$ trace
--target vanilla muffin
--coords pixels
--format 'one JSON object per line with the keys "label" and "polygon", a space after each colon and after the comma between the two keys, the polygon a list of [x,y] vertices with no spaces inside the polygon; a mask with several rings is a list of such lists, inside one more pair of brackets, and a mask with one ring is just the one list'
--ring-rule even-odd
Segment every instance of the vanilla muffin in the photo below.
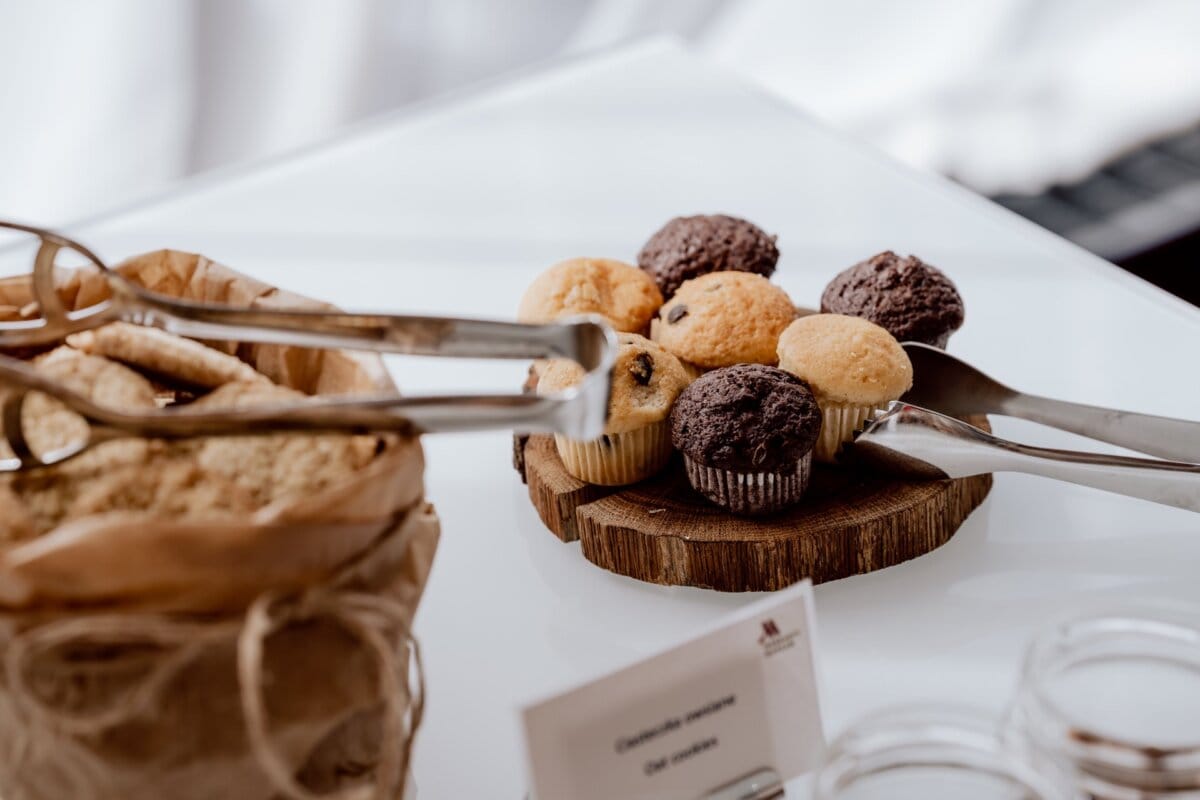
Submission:
{"label": "vanilla muffin", "polygon": [[518,309],[518,321],[526,323],[546,323],[560,318],[584,314],[595,314],[605,317],[617,331],[646,334],[651,319],[662,304],[663,298],[653,279],[637,267],[616,260],[592,258],[576,258],[559,263],[539,275],[525,292]]}
{"label": "vanilla muffin", "polygon": [[813,391],[822,410],[823,424],[814,455],[818,461],[832,461],[841,445],[853,438],[853,434],[876,410],[901,397],[912,385],[912,366],[906,353],[893,336],[879,326],[861,318],[830,314],[816,314],[796,320],[781,335],[778,344],[779,366],[805,381]]}
{"label": "vanilla muffin", "polygon": [[761,275],[745,272],[714,272],[686,281],[661,309],[652,326],[652,338],[677,357],[696,374],[707,370],[742,363],[777,364],[777,345],[780,334],[796,318],[796,309],[786,293]]}
{"label": "vanilla muffin", "polygon": [[[561,435],[555,435],[556,448],[568,472],[585,482],[602,485],[623,485],[639,481],[659,471],[669,460],[672,453],[668,417],[675,400],[688,383],[687,374],[674,356],[653,342],[639,335],[622,332],[619,336],[619,351],[614,362],[607,423],[604,434],[598,439],[587,441],[573,440]],[[539,394],[558,392],[578,384],[584,376],[582,368],[570,360],[556,359],[546,366],[537,387]]]}

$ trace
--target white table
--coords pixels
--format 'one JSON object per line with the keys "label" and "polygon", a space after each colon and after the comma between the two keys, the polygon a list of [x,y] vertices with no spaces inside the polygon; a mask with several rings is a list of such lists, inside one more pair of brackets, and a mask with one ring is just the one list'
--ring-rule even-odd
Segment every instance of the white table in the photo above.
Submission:
{"label": "white table", "polygon": [[[643,240],[671,215],[727,210],[780,234],[779,282],[801,303],[815,303],[826,280],[845,266],[885,248],[916,253],[950,273],[966,298],[967,322],[951,349],[1017,387],[1055,396],[1182,417],[1200,417],[1200,312],[944,180],[908,171],[669,44],[659,43],[559,67],[374,124],[331,144],[268,165],[206,177],[145,205],[77,227],[74,232],[111,259],[162,246],[196,250],[274,283],[349,307],[510,317],[528,280],[552,262],[580,254],[633,259]],[[497,433],[429,438],[428,492],[443,516],[444,537],[417,626],[428,666],[429,712],[417,749],[416,774],[422,797],[520,798],[526,786],[516,710],[524,702],[631,661],[689,634],[753,597],[647,585],[601,571],[542,529],[509,462],[509,436]],[[851,717],[884,704],[926,698],[972,702],[999,710],[1014,681],[1025,639],[1055,613],[1082,605],[1151,594],[1200,602],[1200,515],[1036,479],[999,474],[991,496],[944,548],[902,566],[817,588],[826,729],[836,733]],[[521,380],[521,366],[396,361],[397,380],[407,389],[496,387]],[[998,432],[1039,442],[1072,443],[1071,437],[1031,425],[999,421]]]}

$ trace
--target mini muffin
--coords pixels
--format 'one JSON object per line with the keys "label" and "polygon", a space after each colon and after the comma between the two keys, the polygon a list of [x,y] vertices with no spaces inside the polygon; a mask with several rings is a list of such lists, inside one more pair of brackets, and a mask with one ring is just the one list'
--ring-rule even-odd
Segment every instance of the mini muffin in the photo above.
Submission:
{"label": "mini muffin", "polygon": [[596,314],[605,317],[617,331],[646,334],[651,319],[663,302],[662,296],[652,279],[636,267],[616,260],[591,258],[576,258],[559,263],[539,275],[525,292],[518,309],[518,321],[526,323],[546,323],[560,318],[583,314]]}
{"label": "mini muffin", "polygon": [[697,374],[705,370],[745,363],[773,365],[777,362],[776,350],[779,335],[796,317],[795,307],[785,292],[760,275],[742,272],[715,272],[687,281],[662,308],[652,326],[652,337],[680,359]]}
{"label": "mini muffin", "polygon": [[803,381],[780,369],[762,365],[744,364],[707,372],[682,392],[671,414],[671,440],[683,454],[690,484],[712,502],[740,514],[759,514],[777,511],[798,501],[808,486],[813,450],[821,428],[822,415],[814,395]]}
{"label": "mini muffin", "polygon": [[901,257],[891,251],[886,251],[847,269],[834,278],[824,290],[821,300],[821,312],[847,315],[864,318],[884,328],[900,342],[911,341],[923,343],[944,349],[951,334],[964,324],[963,301],[954,284],[944,273],[914,256]]}
{"label": "mini muffin", "polygon": [[[555,436],[557,450],[568,472],[582,481],[602,485],[625,485],[647,478],[666,466],[672,452],[667,419],[673,404],[688,382],[688,377],[677,359],[658,345],[639,335],[624,333],[619,335],[619,350],[614,363],[607,421],[604,434],[598,439],[587,441],[572,440],[560,434]],[[540,395],[560,391],[580,383],[584,374],[583,369],[572,361],[557,359],[547,364],[536,387]]]}
{"label": "mini muffin", "polygon": [[912,385],[912,367],[907,355],[894,337],[878,325],[856,317],[828,314],[818,314],[797,319],[781,335],[778,347],[780,367],[804,380],[814,393],[823,413],[823,423],[814,456],[819,461],[832,461],[842,444],[852,439],[853,435],[876,410],[901,397]]}
{"label": "mini muffin", "polygon": [[653,278],[666,298],[670,298],[684,282],[708,273],[726,271],[742,271],[770,277],[775,270],[779,255],[774,236],[769,235],[748,221],[727,215],[700,215],[672,219],[646,242],[638,257],[639,266]]}

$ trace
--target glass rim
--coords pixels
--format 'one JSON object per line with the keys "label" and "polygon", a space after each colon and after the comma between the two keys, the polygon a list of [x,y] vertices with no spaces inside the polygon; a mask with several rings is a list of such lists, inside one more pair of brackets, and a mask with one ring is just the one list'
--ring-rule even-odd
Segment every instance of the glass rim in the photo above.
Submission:
{"label": "glass rim", "polygon": [[825,762],[814,779],[814,800],[832,800],[858,780],[914,768],[937,768],[987,776],[1019,788],[1037,800],[1069,800],[1071,793],[1064,780],[1039,767],[1036,760],[1004,737],[994,715],[974,707],[948,704],[910,704],[883,709],[858,720],[830,745]]}
{"label": "glass rim", "polygon": [[[1025,718],[1024,723],[1039,726],[1034,739],[1054,738],[1054,743],[1038,742],[1043,746],[1051,746],[1071,760],[1100,769],[1142,775],[1194,774],[1200,767],[1200,732],[1194,740],[1166,746],[1150,745],[1092,730],[1060,704],[1049,684],[1051,680],[1084,665],[1131,658],[1194,669],[1197,683],[1200,687],[1200,609],[1179,604],[1141,604],[1129,608],[1095,612],[1070,618],[1043,631],[1030,643],[1022,669],[1022,686],[1015,701],[1015,713]],[[1082,652],[1088,645],[1128,636],[1182,649],[1187,657],[1149,653],[1142,655],[1098,654]]]}

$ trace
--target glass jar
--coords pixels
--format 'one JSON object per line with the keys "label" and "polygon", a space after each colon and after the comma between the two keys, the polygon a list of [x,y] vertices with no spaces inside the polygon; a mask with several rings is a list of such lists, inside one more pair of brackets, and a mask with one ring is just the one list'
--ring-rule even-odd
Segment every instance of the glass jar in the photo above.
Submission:
{"label": "glass jar", "polygon": [[890,710],[862,720],[832,743],[824,764],[815,779],[814,800],[1049,800],[1070,800],[1069,783],[1049,765],[1040,763],[1019,744],[1002,737],[993,718],[972,710],[944,707],[913,707]]}
{"label": "glass jar", "polygon": [[1190,609],[1156,607],[1080,618],[1053,627],[1033,642],[1027,655],[1020,686],[1010,719],[1010,732],[1069,771],[1081,797],[1099,800],[1200,800],[1200,612]]}

